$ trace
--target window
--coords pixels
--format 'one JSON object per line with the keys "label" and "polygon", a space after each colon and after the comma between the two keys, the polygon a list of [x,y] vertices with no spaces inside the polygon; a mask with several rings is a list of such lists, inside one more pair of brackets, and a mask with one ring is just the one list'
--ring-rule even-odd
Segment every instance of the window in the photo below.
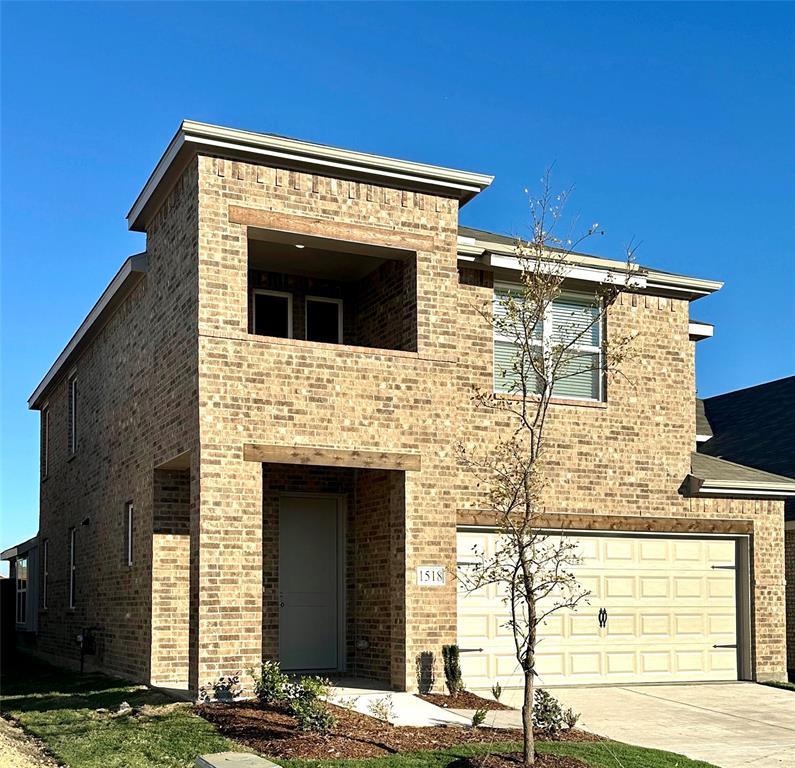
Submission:
{"label": "window", "polygon": [[306,297],[306,339],[310,341],[333,343],[342,343],[342,315],[343,303],[341,299],[317,297]]}
{"label": "window", "polygon": [[133,502],[129,502],[125,505],[124,524],[124,550],[123,561],[126,566],[133,566],[133,526],[134,506]]}
{"label": "window", "polygon": [[27,557],[21,557],[16,560],[15,568],[16,580],[16,622],[20,624],[26,623],[27,615],[27,592],[28,570],[28,561]]}
{"label": "window", "polygon": [[42,545],[42,606],[45,610],[48,606],[48,590],[49,568],[49,541],[45,539]]}
{"label": "window", "polygon": [[69,608],[74,608],[76,603],[76,532],[75,528],[69,528]]}
{"label": "window", "polygon": [[292,338],[292,294],[283,292],[255,289],[253,293],[253,319],[252,326],[254,334],[286,338]]}
{"label": "window", "polygon": [[77,416],[78,398],[78,381],[76,375],[72,375],[68,381],[68,452],[70,456],[76,452],[78,443]]}
{"label": "window", "polygon": [[[594,295],[566,292],[555,299],[533,330],[532,337],[541,362],[558,365],[553,390],[554,397],[593,400],[603,400],[602,349],[602,327],[598,299]],[[519,346],[506,328],[495,329],[494,344],[494,375],[495,391],[516,393],[520,378],[517,370]],[[512,291],[517,295],[516,289],[509,286],[497,286],[495,290],[495,317],[506,316],[502,302]],[[535,372],[527,360],[528,382],[535,378]],[[540,382],[536,382],[535,391],[541,391]]]}
{"label": "window", "polygon": [[41,412],[41,470],[42,480],[48,476],[49,454],[49,406],[44,406]]}

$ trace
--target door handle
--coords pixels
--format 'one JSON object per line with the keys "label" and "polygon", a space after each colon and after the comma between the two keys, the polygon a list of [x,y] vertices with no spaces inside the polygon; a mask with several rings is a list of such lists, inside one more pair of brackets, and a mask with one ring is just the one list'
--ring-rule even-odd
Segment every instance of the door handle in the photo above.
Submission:
{"label": "door handle", "polygon": [[607,612],[604,607],[599,609],[598,615],[598,619],[599,627],[602,628],[606,627],[607,623]]}

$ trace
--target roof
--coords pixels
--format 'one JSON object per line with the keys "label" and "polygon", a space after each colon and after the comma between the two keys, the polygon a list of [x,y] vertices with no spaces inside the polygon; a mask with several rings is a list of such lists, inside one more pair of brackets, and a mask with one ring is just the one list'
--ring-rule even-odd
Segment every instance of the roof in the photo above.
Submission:
{"label": "roof", "polygon": [[736,496],[747,496],[753,498],[780,498],[795,497],[795,479],[782,476],[741,465],[700,453],[693,452],[691,456],[691,472],[689,478],[689,495]]}
{"label": "roof", "polygon": [[148,261],[146,253],[139,253],[128,258],[117,273],[34,391],[28,400],[28,408],[40,408],[45,400],[45,396],[51,384],[72,364],[86,344],[98,333],[122,302],[148,270]]}
{"label": "roof", "polygon": [[705,399],[704,410],[713,434],[712,438],[701,446],[700,452],[751,467],[795,479],[795,375],[785,378]]}
{"label": "roof", "polygon": [[696,429],[697,440],[703,440],[711,438],[713,434],[710,424],[705,414],[704,401],[697,398],[695,402],[695,407]]}
{"label": "roof", "polygon": [[[685,298],[692,301],[715,292],[723,286],[723,282],[688,276],[634,264],[634,286],[642,290]],[[476,261],[485,257],[492,256],[491,263],[495,264],[494,256],[507,256],[511,260],[516,258],[516,244],[518,238],[469,227],[460,226],[458,231],[459,235],[459,252]],[[567,252],[567,260],[573,264],[587,269],[623,273],[627,272],[627,261],[604,258],[579,252]],[[550,253],[563,252],[558,249],[550,248]]]}
{"label": "roof", "polygon": [[129,229],[143,232],[150,218],[157,210],[190,160],[198,154],[246,160],[264,165],[270,165],[374,183],[386,183],[395,188],[429,192],[455,198],[463,205],[492,183],[493,176],[382,156],[265,133],[246,131],[188,120],[184,120],[135,201],[127,216]]}
{"label": "roof", "polygon": [[0,552],[0,559],[5,560],[11,560],[30,551],[38,546],[38,533],[37,535],[27,540]]}

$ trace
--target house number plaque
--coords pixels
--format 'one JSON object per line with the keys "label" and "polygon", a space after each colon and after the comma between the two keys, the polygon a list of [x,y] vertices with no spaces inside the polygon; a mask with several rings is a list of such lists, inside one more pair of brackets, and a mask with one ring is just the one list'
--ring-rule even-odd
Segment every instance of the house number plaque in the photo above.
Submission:
{"label": "house number plaque", "polygon": [[444,566],[438,565],[423,565],[416,568],[417,586],[443,586],[446,582],[446,574]]}

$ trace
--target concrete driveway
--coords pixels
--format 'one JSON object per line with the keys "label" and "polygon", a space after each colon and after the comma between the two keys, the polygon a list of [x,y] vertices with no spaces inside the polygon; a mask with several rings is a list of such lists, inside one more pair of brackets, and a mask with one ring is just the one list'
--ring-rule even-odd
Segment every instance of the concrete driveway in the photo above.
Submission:
{"label": "concrete driveway", "polygon": [[722,768],[779,768],[795,766],[795,692],[749,683],[727,683],[722,684],[656,685],[642,686],[550,689],[561,702],[581,713],[580,725],[585,729],[613,739],[641,746],[666,750],[709,762]]}

